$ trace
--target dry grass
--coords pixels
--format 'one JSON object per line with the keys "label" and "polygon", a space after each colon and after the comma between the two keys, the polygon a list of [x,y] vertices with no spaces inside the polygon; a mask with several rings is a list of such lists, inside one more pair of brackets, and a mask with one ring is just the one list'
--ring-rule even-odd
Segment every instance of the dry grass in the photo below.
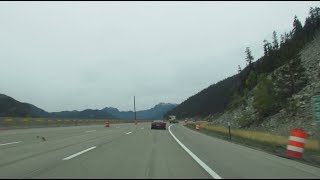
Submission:
{"label": "dry grass", "polygon": [[22,122],[29,122],[29,119],[28,118],[24,118],[24,119],[19,120]]}
{"label": "dry grass", "polygon": [[[263,143],[286,146],[288,141],[288,137],[284,136],[281,136],[268,133],[253,131],[242,130],[236,129],[231,129],[231,135],[240,137],[242,138],[251,140]],[[211,131],[218,132],[225,134],[229,134],[228,128],[227,128],[220,126],[216,126],[210,125],[207,123],[201,123],[201,128]],[[310,150],[316,151],[320,149],[318,141],[311,139],[307,139],[305,145],[305,149]]]}
{"label": "dry grass", "polygon": [[14,120],[10,118],[6,118],[5,120],[4,118],[4,122],[9,123],[7,122],[12,122]]}

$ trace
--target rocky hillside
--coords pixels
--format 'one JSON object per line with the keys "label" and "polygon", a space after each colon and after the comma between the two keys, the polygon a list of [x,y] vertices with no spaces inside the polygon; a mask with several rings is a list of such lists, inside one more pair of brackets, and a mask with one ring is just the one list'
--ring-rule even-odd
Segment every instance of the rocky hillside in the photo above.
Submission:
{"label": "rocky hillside", "polygon": [[[297,93],[296,93],[289,99],[289,103],[296,102],[296,108],[294,112],[288,111],[286,107],[282,109],[277,113],[273,115],[266,117],[259,122],[254,123],[250,127],[246,127],[246,129],[263,131],[286,136],[288,135],[289,131],[295,128],[300,128],[304,129],[307,133],[309,137],[315,138],[319,132],[317,132],[317,126],[313,119],[312,115],[311,104],[311,97],[315,95],[320,95],[320,32],[318,32],[315,37],[313,41],[307,44],[299,54],[301,58],[301,62],[306,70],[306,74],[308,78],[308,82],[304,88]],[[227,126],[227,122],[231,122],[231,126],[234,128],[240,128],[239,119],[245,112],[249,119],[257,119],[257,113],[253,107],[253,91],[250,91],[247,100],[246,98],[247,104],[246,105],[242,105],[230,111],[227,111],[218,117],[214,118],[210,116],[206,118],[209,119],[213,122],[211,123]],[[273,74],[278,75],[279,71],[282,67],[280,67],[273,72],[269,74],[269,78]]]}
{"label": "rocky hillside", "polygon": [[[292,30],[279,35],[276,31],[273,31],[272,41],[263,40],[263,56],[255,60],[249,47],[245,47],[246,62],[246,66],[243,70],[238,64],[238,73],[214,84],[192,96],[167,113],[166,118],[170,115],[175,115],[179,118],[202,118],[208,116],[212,116],[216,117],[220,114],[228,111],[237,109],[242,106],[246,106],[247,110],[241,116],[240,121],[241,127],[246,127],[255,123],[261,123],[265,117],[272,116],[288,105],[290,111],[298,112],[291,108],[295,108],[295,101],[291,102],[290,97],[294,100],[299,101],[298,97],[293,96],[305,87],[308,79],[311,83],[314,79],[314,74],[311,74],[312,78],[308,78],[306,74],[310,75],[310,66],[314,67],[311,61],[309,57],[303,53],[308,47],[320,29],[320,7],[310,7],[309,11],[309,15],[305,20],[304,26],[300,21],[297,16],[294,17]],[[252,105],[252,99],[254,108],[257,110],[259,117],[252,121],[254,112],[250,112],[250,101]]]}

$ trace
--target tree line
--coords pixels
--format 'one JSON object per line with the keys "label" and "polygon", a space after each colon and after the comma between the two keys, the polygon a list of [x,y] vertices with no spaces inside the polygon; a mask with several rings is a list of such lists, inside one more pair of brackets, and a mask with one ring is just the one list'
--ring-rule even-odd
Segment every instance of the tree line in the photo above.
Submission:
{"label": "tree line", "polygon": [[[306,44],[314,39],[315,34],[319,31],[320,23],[320,7],[310,8],[308,17],[307,17],[303,26],[296,15],[293,20],[293,27],[291,31],[281,34],[279,39],[278,33],[273,31],[271,41],[263,40],[262,47],[264,51],[264,55],[254,62],[254,57],[250,47],[245,47],[246,60],[246,67],[242,68],[238,64],[238,73],[217,83],[212,85],[191,97],[168,112],[165,116],[176,115],[178,118],[193,117],[197,116],[202,117],[218,114],[237,107],[242,104],[246,105],[249,93],[253,93],[254,99],[254,107],[257,111],[260,117],[264,117],[275,113],[283,107],[287,105],[287,99],[300,90],[306,84],[305,70],[301,64],[299,53]],[[273,71],[281,67],[278,74],[270,75]]]}
{"label": "tree line", "polygon": [[[288,107],[294,111],[295,104],[289,103],[288,98],[289,98],[303,88],[307,84],[308,79],[305,73],[305,69],[301,63],[301,59],[299,53],[307,43],[313,40],[320,27],[320,10],[320,7],[310,8],[308,16],[305,21],[304,27],[296,15],[294,18],[293,23],[293,29],[288,33],[286,32],[280,35],[280,43],[279,41],[277,32],[273,30],[272,37],[272,43],[267,40],[263,40],[263,45],[264,55],[253,64],[254,59],[251,50],[247,46],[245,50],[248,73],[246,74],[242,73],[240,65],[238,65],[238,72],[241,85],[232,96],[230,103],[228,107],[230,109],[237,107],[241,104],[245,104],[246,98],[249,91],[256,87],[253,92],[254,102],[253,100],[253,105],[261,118],[274,114],[284,107]],[[279,68],[278,73],[273,72]],[[268,74],[273,74],[270,76],[268,78]]]}

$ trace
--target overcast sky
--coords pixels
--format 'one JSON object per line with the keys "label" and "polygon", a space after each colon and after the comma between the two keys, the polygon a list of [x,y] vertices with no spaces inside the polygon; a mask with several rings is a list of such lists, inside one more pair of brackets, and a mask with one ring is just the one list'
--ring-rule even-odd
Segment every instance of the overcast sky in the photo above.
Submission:
{"label": "overcast sky", "polygon": [[272,31],[275,30],[279,33],[291,31],[294,14],[304,23],[310,7],[319,6],[319,2],[174,2],[21,2],[0,2],[0,93],[10,96],[21,102],[28,102],[50,112],[68,110],[100,109],[106,107],[115,107],[121,110],[133,110],[133,96],[136,96],[136,110],[148,109],[161,102],[172,103],[180,103],[210,85],[237,73],[237,65],[245,66],[245,47],[251,47],[255,60],[263,54],[262,44],[264,39],[271,40]]}

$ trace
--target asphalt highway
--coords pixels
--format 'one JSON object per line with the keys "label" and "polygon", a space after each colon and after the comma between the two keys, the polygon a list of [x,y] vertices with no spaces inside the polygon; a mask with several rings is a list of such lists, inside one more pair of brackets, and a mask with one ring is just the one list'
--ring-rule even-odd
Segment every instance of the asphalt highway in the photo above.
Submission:
{"label": "asphalt highway", "polygon": [[320,169],[318,168],[256,150],[202,134],[186,128],[181,124],[167,124],[167,130],[151,130],[151,122],[141,123],[112,124],[108,128],[100,125],[22,129],[16,129],[0,131],[0,178],[101,178],[182,178],[187,179],[202,178],[206,179],[219,178],[320,178]]}

